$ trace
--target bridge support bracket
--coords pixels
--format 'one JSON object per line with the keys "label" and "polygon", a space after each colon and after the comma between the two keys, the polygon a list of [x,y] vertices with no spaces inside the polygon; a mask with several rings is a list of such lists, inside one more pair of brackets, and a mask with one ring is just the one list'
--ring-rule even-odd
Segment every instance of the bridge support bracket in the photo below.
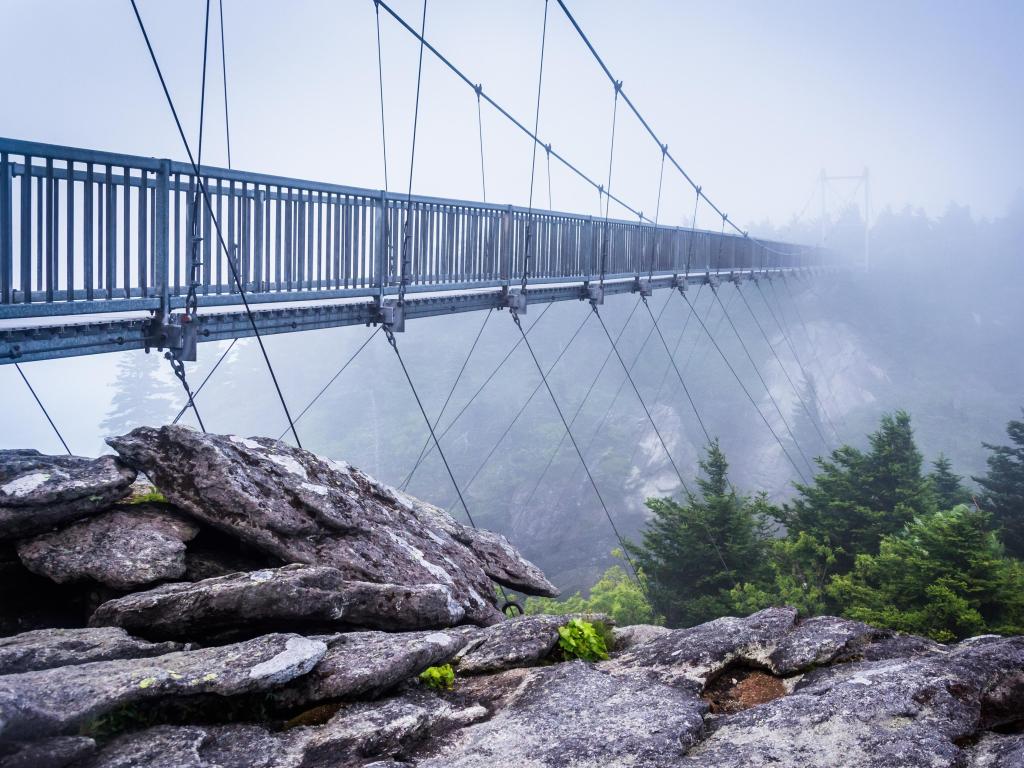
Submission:
{"label": "bridge support bracket", "polygon": [[405,328],[405,309],[403,304],[393,300],[389,300],[382,303],[379,308],[380,323],[389,329],[393,332],[404,332]]}
{"label": "bridge support bracket", "polygon": [[522,315],[527,314],[528,300],[527,293],[523,290],[516,293],[507,292],[504,297],[505,301],[505,305],[513,313],[517,315]]}
{"label": "bridge support bracket", "polygon": [[588,283],[584,285],[584,298],[588,300],[594,305],[604,305],[604,289],[603,285],[592,285]]}
{"label": "bridge support bracket", "polygon": [[144,340],[146,354],[150,352],[151,348],[155,348],[159,351],[166,349],[172,354],[175,359],[188,362],[193,362],[197,360],[197,350],[198,328],[184,313],[167,316],[166,323],[158,314],[149,319]]}
{"label": "bridge support bracket", "polygon": [[671,289],[677,289],[684,293],[687,291],[687,280],[685,277],[681,277],[677,274],[672,276]]}
{"label": "bridge support bracket", "polygon": [[653,294],[653,289],[650,280],[641,278],[637,276],[634,281],[633,292],[638,293],[643,297],[651,297]]}

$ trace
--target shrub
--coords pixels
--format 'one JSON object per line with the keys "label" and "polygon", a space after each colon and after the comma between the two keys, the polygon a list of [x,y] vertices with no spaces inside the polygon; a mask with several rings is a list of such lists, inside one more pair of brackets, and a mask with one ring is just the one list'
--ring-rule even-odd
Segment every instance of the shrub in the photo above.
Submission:
{"label": "shrub", "polygon": [[559,637],[559,648],[566,659],[578,658],[587,661],[595,661],[608,659],[607,646],[605,640],[592,623],[574,618],[558,629]]}

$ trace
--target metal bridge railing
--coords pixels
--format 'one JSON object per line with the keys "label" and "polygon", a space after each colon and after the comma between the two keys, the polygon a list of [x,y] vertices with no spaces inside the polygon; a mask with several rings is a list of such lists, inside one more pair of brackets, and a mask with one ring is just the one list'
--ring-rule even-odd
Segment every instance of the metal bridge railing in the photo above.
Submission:
{"label": "metal bridge railing", "polygon": [[[514,284],[522,273],[529,222],[532,232],[530,279],[541,282],[595,279],[601,273],[601,254],[607,251],[606,275],[684,272],[689,261],[690,272],[824,265],[825,251],[770,242],[768,249],[739,236],[567,214],[420,196],[411,199],[377,191],[203,166],[201,171],[213,211],[201,205],[202,265],[197,291],[200,305],[237,304],[237,288],[213,226],[215,215],[251,303],[394,294],[399,286],[406,216],[411,273],[406,277],[409,291],[453,290]],[[180,308],[188,288],[190,214],[198,186],[190,164],[0,138],[0,318]]]}

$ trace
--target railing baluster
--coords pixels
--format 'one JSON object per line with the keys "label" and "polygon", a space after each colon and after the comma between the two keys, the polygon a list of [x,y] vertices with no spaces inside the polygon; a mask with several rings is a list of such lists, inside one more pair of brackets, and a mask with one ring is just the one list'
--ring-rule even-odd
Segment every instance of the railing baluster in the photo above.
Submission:
{"label": "railing baluster", "polygon": [[13,178],[8,153],[2,152],[0,156],[0,304],[8,304],[13,302],[13,201]]}

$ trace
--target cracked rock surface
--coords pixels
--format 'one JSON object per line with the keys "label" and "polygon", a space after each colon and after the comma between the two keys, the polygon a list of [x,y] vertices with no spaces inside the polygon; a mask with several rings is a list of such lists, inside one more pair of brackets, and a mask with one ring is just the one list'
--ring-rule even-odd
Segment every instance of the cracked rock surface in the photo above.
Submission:
{"label": "cracked rock surface", "polygon": [[99,661],[157,656],[183,649],[180,644],[168,642],[160,643],[151,643],[130,636],[123,629],[112,627],[95,628],[43,629],[0,638],[0,675],[4,675]]}
{"label": "cracked rock surface", "polygon": [[501,621],[490,579],[530,594],[555,595],[557,590],[501,537],[472,534],[443,511],[378,483],[357,469],[271,439],[201,434],[182,426],[140,427],[128,434],[107,440],[125,463],[145,473],[171,502],[191,515],[285,561],[337,567],[348,579],[410,586],[439,583],[448,587],[469,621],[482,625]]}
{"label": "cracked rock surface", "polygon": [[57,525],[95,514],[127,495],[137,473],[109,455],[93,459],[74,456],[49,456],[30,449],[0,450],[0,540],[19,538],[43,532]]}
{"label": "cracked rock surface", "polygon": [[59,583],[90,579],[116,589],[128,590],[157,581],[181,578],[186,572],[185,544],[198,534],[198,526],[170,510],[165,505],[141,503],[116,507],[53,532],[43,534],[19,543],[17,549],[19,557],[29,570]]}
{"label": "cracked rock surface", "polygon": [[449,587],[438,584],[407,586],[349,581],[335,568],[294,564],[280,568],[233,574],[189,583],[167,584],[106,602],[97,609],[89,621],[92,626],[117,626],[152,639],[178,639],[196,636],[213,636],[235,632],[242,627],[264,631],[303,627],[312,629],[335,628],[366,628],[400,630],[447,627],[463,619],[462,607],[454,602]]}

